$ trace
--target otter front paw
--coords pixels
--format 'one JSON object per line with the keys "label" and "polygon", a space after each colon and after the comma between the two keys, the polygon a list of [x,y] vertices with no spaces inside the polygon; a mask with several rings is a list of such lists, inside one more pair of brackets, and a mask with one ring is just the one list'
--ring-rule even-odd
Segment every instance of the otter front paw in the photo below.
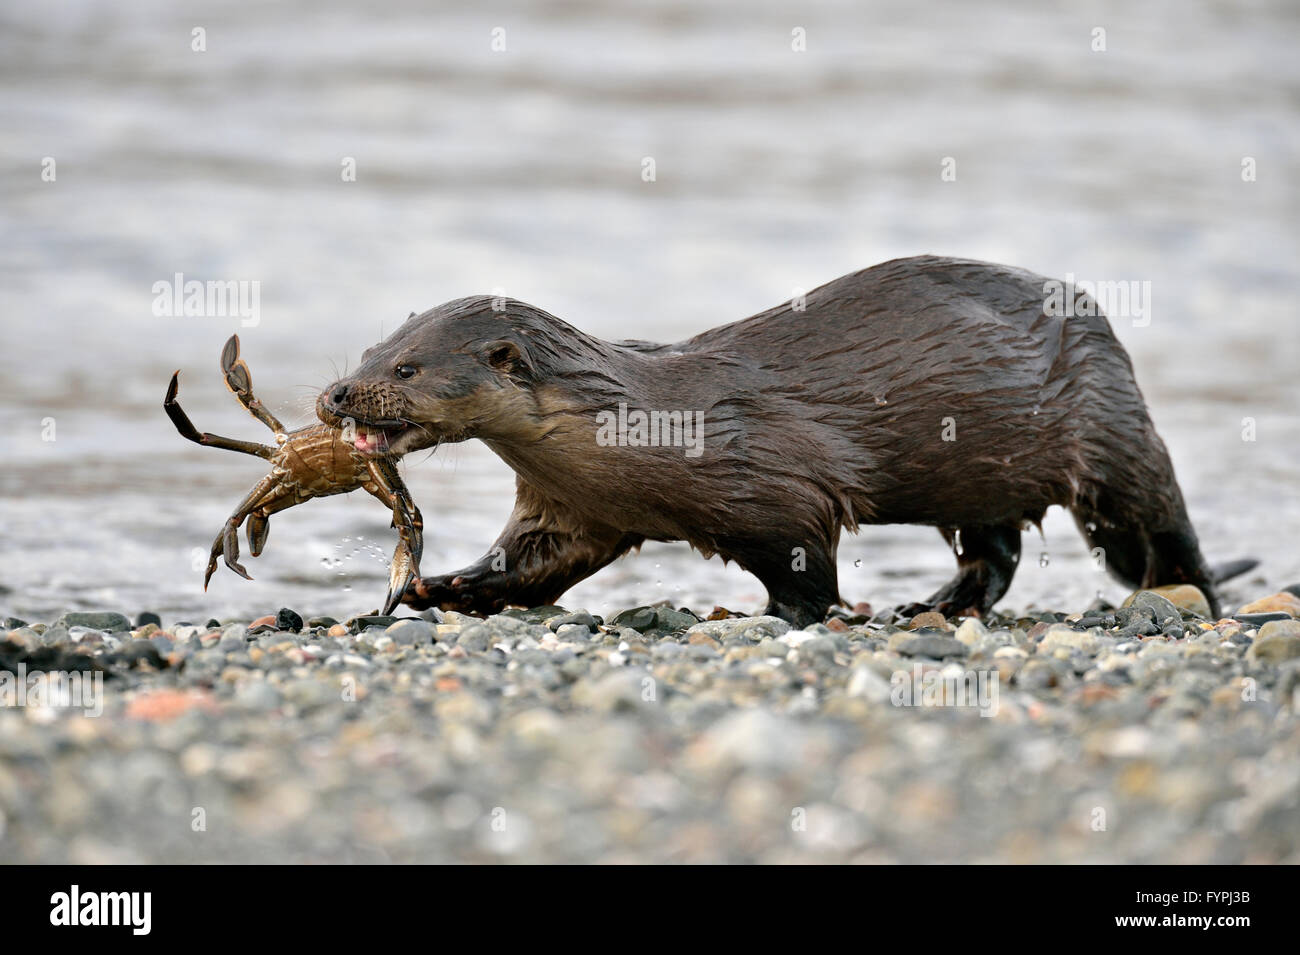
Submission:
{"label": "otter front paw", "polygon": [[437,576],[416,578],[408,587],[401,601],[414,609],[420,610],[435,606],[442,610],[485,615],[499,610],[503,603],[484,592],[481,580],[461,574],[449,574]]}

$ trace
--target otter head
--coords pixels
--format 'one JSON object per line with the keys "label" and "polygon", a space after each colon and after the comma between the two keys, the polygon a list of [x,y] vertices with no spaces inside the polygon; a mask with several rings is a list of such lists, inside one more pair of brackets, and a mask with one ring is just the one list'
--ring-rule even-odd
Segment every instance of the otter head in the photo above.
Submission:
{"label": "otter head", "polygon": [[413,314],[395,333],[362,354],[362,364],[354,373],[327,386],[317,400],[317,414],[324,423],[343,430],[361,453],[396,455],[474,437],[502,440],[526,438],[538,425],[532,388],[534,373],[530,352],[539,323],[559,321],[516,300],[479,296],[450,302],[417,316]]}

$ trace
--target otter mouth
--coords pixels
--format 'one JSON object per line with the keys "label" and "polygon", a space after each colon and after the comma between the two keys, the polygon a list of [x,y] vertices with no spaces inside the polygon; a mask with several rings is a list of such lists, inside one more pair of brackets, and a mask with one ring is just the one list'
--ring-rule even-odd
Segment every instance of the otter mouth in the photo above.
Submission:
{"label": "otter mouth", "polygon": [[400,456],[409,452],[437,444],[437,440],[431,437],[427,429],[405,419],[365,420],[354,416],[350,419],[352,423],[352,443],[356,451],[366,456]]}
{"label": "otter mouth", "polygon": [[411,451],[437,444],[436,438],[432,437],[429,430],[405,418],[370,419],[354,414],[347,414],[323,401],[318,404],[318,416],[324,423],[351,436],[352,445],[357,452],[369,456],[400,456]]}
{"label": "otter mouth", "polygon": [[357,422],[353,443],[354,449],[363,454],[375,456],[396,453],[394,449],[410,429],[409,425],[389,425],[385,426],[365,424]]}

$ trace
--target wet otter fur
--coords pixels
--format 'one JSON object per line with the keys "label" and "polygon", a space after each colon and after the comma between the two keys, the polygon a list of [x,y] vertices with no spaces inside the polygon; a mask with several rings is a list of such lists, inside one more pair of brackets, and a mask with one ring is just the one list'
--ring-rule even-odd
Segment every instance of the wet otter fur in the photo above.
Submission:
{"label": "wet otter fur", "polygon": [[[1069,508],[1091,548],[1102,548],[1107,570],[1130,587],[1190,582],[1201,589],[1218,615],[1213,579],[1202,557],[1166,449],[1152,424],[1127,355],[1098,309],[1085,307],[1082,292],[1070,318],[1045,314],[1045,278],[1023,270],[979,261],[925,256],[890,261],[835,280],[806,296],[672,345],[601,341],[521,301],[480,296],[455,300],[414,317],[363,356],[361,368],[321,393],[317,414],[328,424],[356,423],[358,449],[399,454],[474,437],[482,440],[517,473],[517,497],[511,518],[487,556],[461,571],[420,580],[404,600],[412,606],[490,613],[505,606],[555,603],[566,589],[646,540],[685,541],[705,555],[719,554],[757,576],[769,592],[768,612],[800,626],[823,620],[839,596],[835,556],[840,533],[863,524],[908,523],[934,525],[957,554],[958,576],[912,611],[987,613],[1008,589],[1019,558],[1021,529],[1039,522],[1052,504]],[[703,453],[689,457],[682,447],[599,444],[600,412],[629,408],[703,412]]]}

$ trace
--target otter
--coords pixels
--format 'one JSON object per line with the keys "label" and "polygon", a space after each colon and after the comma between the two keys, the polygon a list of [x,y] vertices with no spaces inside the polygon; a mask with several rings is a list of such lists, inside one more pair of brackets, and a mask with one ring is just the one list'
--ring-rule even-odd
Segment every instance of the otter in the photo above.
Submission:
{"label": "otter", "polygon": [[[317,400],[318,416],[336,428],[352,422],[356,449],[395,456],[478,437],[517,473],[517,497],[508,523],[484,558],[457,572],[415,580],[402,599],[411,606],[488,614],[508,605],[555,604],[568,588],[647,540],[685,541],[706,556],[719,555],[758,577],[768,591],[767,613],[805,627],[841,604],[835,559],[840,532],[868,524],[909,523],[935,526],[956,555],[958,574],[934,595],[902,611],[987,614],[1008,589],[1019,559],[1021,534],[1055,504],[1070,510],[1090,547],[1101,549],[1108,572],[1132,588],[1188,582],[1202,589],[1216,617],[1220,608],[1165,447],[1152,423],[1128,357],[1099,308],[1082,292],[1069,288],[1074,308],[1052,315],[1048,279],[1021,269],[973,260],[923,256],[894,260],[836,279],[795,300],[675,344],[600,340],[521,300],[464,297],[415,316],[364,355],[358,371],[328,386]],[[697,444],[648,439],[643,422],[700,422]]]}

